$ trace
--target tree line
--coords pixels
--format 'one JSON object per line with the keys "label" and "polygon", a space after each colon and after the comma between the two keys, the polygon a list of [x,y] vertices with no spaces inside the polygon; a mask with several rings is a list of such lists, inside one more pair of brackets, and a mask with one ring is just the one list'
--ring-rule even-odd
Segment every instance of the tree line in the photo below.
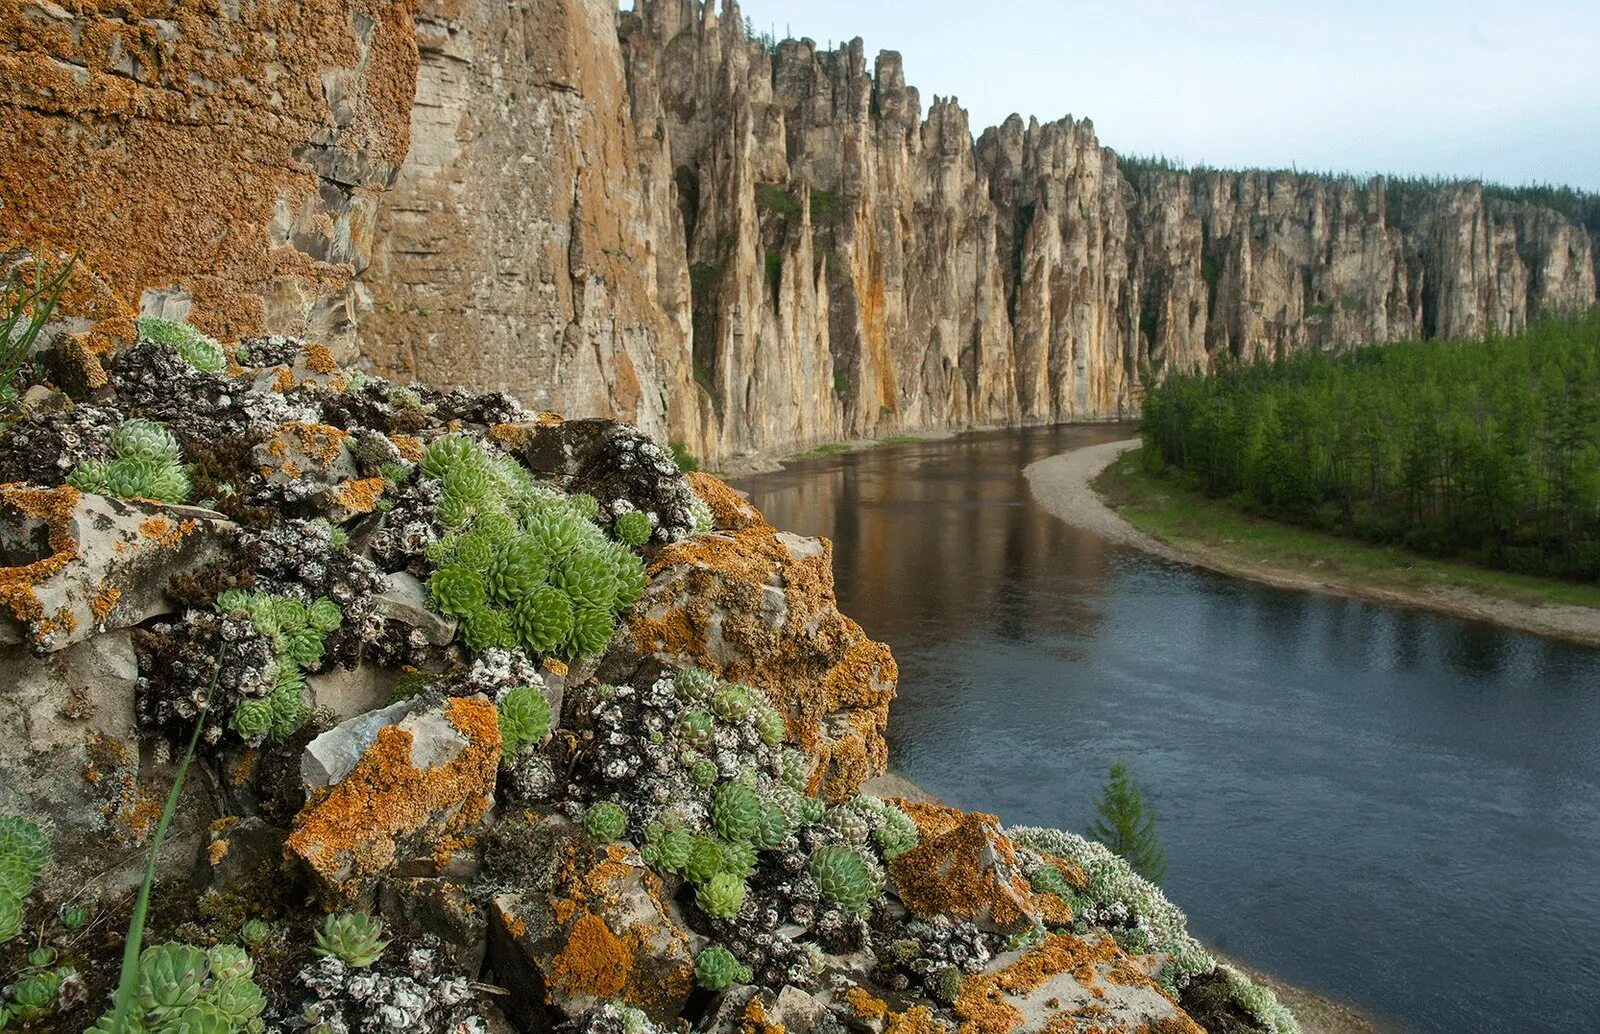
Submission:
{"label": "tree line", "polygon": [[1142,455],[1150,469],[1266,516],[1439,555],[1453,555],[1516,572],[1584,579],[1600,578],[1600,311],[1543,324],[1520,335],[1475,342],[1423,341],[1364,347],[1338,357],[1314,352],[1263,364],[1224,363],[1213,375],[1171,374],[1147,391],[1143,406]]}

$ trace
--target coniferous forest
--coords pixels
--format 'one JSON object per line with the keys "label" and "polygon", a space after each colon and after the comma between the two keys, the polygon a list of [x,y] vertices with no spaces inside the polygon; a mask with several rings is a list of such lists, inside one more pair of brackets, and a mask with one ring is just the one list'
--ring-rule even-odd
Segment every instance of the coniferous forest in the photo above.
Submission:
{"label": "coniferous forest", "polygon": [[1587,579],[1600,577],[1600,313],[1541,324],[1520,335],[1478,342],[1426,341],[1366,347],[1344,355],[1306,354],[1269,363],[1225,365],[1211,375],[1172,374],[1148,391],[1144,402],[1143,457],[1148,466],[1213,496],[1230,497],[1253,513],[1440,555],[1452,555],[1515,572]]}

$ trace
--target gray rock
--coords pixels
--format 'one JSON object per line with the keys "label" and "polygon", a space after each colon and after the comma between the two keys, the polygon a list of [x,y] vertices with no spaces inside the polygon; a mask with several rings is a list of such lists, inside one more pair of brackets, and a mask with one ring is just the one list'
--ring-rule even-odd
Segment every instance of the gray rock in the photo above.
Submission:
{"label": "gray rock", "polygon": [[225,555],[237,526],[211,510],[104,497],[67,488],[39,489],[15,485],[0,487],[0,566],[19,587],[0,609],[0,644],[28,644],[41,653],[58,650],[105,631],[128,627],[178,608],[165,592],[173,575],[193,572]]}
{"label": "gray rock", "polygon": [[[534,1030],[577,1017],[598,1004],[614,999],[640,1010],[658,1023],[667,1024],[680,1014],[693,987],[693,960],[703,939],[681,927],[663,897],[660,882],[643,864],[636,850],[626,845],[597,846],[579,829],[560,817],[548,817],[514,830],[514,842],[527,852],[524,861],[530,878],[516,889],[499,894],[491,900],[490,964],[498,981],[513,992],[506,1001],[521,1024]],[[502,830],[502,841],[513,840]]]}
{"label": "gray rock", "polygon": [[387,726],[398,724],[420,705],[418,700],[403,700],[383,708],[351,718],[316,737],[308,743],[302,755],[301,766],[302,779],[308,791],[325,788],[342,780],[353,770],[363,754],[376,740],[379,730]]}
{"label": "gray rock", "polygon": [[361,715],[384,706],[391,698],[398,679],[398,672],[366,664],[350,669],[336,666],[328,672],[308,677],[307,685],[314,707],[326,709],[342,720]]}
{"label": "gray rock", "polygon": [[[40,894],[89,901],[126,890],[141,880],[147,842],[161,801],[170,787],[175,768],[168,762],[143,759],[133,711],[138,672],[130,631],[118,629],[40,656],[24,647],[0,648],[0,791],[0,813],[24,815],[42,823],[52,843],[52,861],[41,880]],[[177,871],[190,868],[214,812],[201,779],[191,778],[173,826],[168,831],[162,858]]]}
{"label": "gray rock", "polygon": [[455,636],[457,623],[429,609],[425,584],[407,572],[396,572],[385,575],[386,588],[376,597],[381,612],[385,617],[419,629],[430,644],[440,646],[449,644]]}

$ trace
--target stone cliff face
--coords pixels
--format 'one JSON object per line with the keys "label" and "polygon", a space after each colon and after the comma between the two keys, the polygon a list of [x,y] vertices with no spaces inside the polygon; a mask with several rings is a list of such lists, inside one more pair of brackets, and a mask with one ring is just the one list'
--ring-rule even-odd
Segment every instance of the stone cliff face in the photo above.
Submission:
{"label": "stone cliff face", "polygon": [[[687,286],[668,169],[650,166],[651,148],[635,146],[612,9],[600,2],[545,2],[516,6],[457,0],[424,0],[415,20],[420,60],[411,126],[412,149],[378,220],[376,260],[363,277],[371,296],[363,320],[363,352],[382,373],[421,379],[440,376],[474,388],[511,388],[532,405],[572,412],[618,414],[663,437],[669,425],[693,428],[693,395],[687,379]],[[657,252],[667,252],[667,275],[654,275]]]}
{"label": "stone cliff face", "polygon": [[0,4],[0,253],[16,246],[83,249],[83,258],[128,305],[149,313],[192,318],[207,331],[231,337],[267,329],[304,334],[353,354],[354,275],[367,264],[379,194],[405,159],[416,69],[411,18],[405,5],[375,0],[315,0],[294,4],[162,2],[75,3],[65,7],[43,0]]}
{"label": "stone cliff face", "polygon": [[269,329],[313,336],[384,374],[511,391],[539,408],[623,417],[710,460],[855,436],[966,426],[1134,416],[1144,383],[1167,368],[1207,369],[1223,354],[1249,358],[1413,336],[1468,336],[1518,329],[1537,316],[1595,303],[1597,246],[1588,231],[1551,210],[1494,199],[1473,183],[1399,192],[1382,182],[1263,172],[1171,172],[1121,164],[1085,120],[1007,123],[975,135],[953,99],[923,104],[892,51],[869,62],[859,39],[828,52],[803,39],[766,47],[748,38],[736,3],[643,0],[619,15],[607,0],[537,0],[515,7],[475,0],[317,0],[286,13],[271,5],[164,2],[64,6],[27,0],[0,15],[0,138],[19,160],[0,163],[0,252],[17,245],[84,246],[87,264],[133,309],[189,318],[223,337]]}
{"label": "stone cliff face", "polygon": [[1389,197],[1385,183],[1282,173],[1123,170],[1087,120],[1009,121],[972,139],[963,110],[937,97],[925,114],[894,53],[880,53],[869,76],[860,40],[820,53],[810,41],[784,41],[770,51],[747,37],[737,4],[718,12],[693,0],[641,0],[619,21],[637,128],[671,156],[690,274],[695,382],[707,410],[695,442],[712,456],[825,439],[974,424],[1118,418],[1136,415],[1143,382],[1164,368],[1206,369],[1224,354],[1248,358],[1417,336],[1471,336],[1519,329],[1535,317],[1595,303],[1594,245],[1583,228],[1548,210],[1490,199],[1473,183],[1446,187],[1419,198]]}

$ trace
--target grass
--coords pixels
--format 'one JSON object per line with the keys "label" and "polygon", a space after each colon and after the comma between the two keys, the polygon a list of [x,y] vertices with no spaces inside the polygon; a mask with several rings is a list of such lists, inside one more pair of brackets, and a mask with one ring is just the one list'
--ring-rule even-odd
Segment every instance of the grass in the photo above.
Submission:
{"label": "grass", "polygon": [[788,457],[789,460],[801,460],[815,458],[852,451],[854,447],[848,443],[826,443],[804,452],[794,454]]}
{"label": "grass", "polygon": [[1149,473],[1140,465],[1136,449],[1125,454],[1093,482],[1093,487],[1127,522],[1183,551],[1207,551],[1228,556],[1240,563],[1296,577],[1336,578],[1378,589],[1409,592],[1454,588],[1526,605],[1555,604],[1600,608],[1600,586],[1501,572],[1458,561],[1436,559],[1400,548],[1363,542],[1249,515],[1225,499],[1214,499]]}

